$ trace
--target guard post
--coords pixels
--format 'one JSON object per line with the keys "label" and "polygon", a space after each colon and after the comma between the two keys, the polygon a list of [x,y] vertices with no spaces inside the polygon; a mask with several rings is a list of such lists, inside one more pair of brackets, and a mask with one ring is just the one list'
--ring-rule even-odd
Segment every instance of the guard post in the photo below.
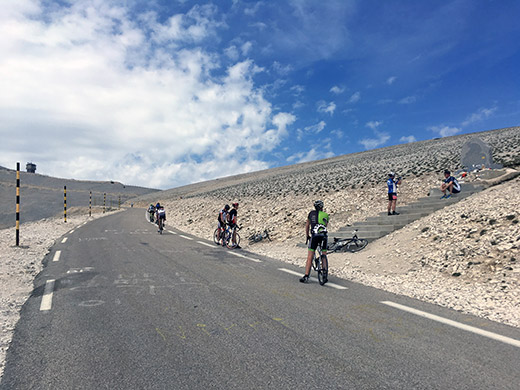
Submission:
{"label": "guard post", "polygon": [[90,191],[89,200],[89,217],[91,217],[92,213],[92,191]]}
{"label": "guard post", "polygon": [[66,224],[67,220],[67,203],[66,199],[67,201],[66,192],[66,186],[64,186],[64,221]]}
{"label": "guard post", "polygon": [[16,240],[16,246],[19,246],[19,237],[20,215],[20,164],[21,163],[17,162],[16,171]]}
{"label": "guard post", "polygon": [[106,209],[106,193],[104,193],[104,198],[103,209],[103,213],[105,213]]}

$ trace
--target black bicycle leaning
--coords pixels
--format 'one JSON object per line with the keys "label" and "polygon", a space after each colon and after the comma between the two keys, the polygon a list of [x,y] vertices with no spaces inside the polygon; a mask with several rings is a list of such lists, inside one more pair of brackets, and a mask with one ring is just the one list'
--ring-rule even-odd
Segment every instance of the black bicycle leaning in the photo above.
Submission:
{"label": "black bicycle leaning", "polygon": [[357,234],[357,230],[354,230],[352,238],[341,239],[334,237],[332,243],[328,247],[328,253],[337,252],[357,252],[363,249],[367,246],[368,242],[366,239],[358,238]]}
{"label": "black bicycle leaning", "polygon": [[270,241],[272,241],[270,237],[267,229],[265,229],[263,233],[256,233],[252,235],[248,238],[249,242],[249,244],[251,244],[259,242],[265,239],[267,239]]}
{"label": "black bicycle leaning", "polygon": [[317,272],[319,284],[323,286],[327,281],[326,279],[327,275],[327,271],[323,266],[323,261],[322,246],[322,242],[320,242],[314,253],[314,257],[312,265],[312,268]]}

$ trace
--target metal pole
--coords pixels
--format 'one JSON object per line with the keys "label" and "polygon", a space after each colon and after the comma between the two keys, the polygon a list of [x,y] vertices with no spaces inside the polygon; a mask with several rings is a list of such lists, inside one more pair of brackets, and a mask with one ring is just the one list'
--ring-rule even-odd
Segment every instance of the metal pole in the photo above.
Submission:
{"label": "metal pole", "polygon": [[16,181],[16,246],[19,246],[19,236],[20,216],[20,164],[21,163],[17,162]]}
{"label": "metal pole", "polygon": [[67,205],[66,198],[67,200],[66,193],[66,186],[64,186],[64,221],[66,224],[67,220]]}
{"label": "metal pole", "polygon": [[121,205],[121,196],[119,195],[118,205],[118,209],[120,209]]}
{"label": "metal pole", "polygon": [[91,216],[92,210],[91,212],[92,208],[92,191],[90,191],[89,204],[89,217]]}
{"label": "metal pole", "polygon": [[103,213],[105,213],[106,209],[106,193],[104,193],[104,198],[103,209]]}

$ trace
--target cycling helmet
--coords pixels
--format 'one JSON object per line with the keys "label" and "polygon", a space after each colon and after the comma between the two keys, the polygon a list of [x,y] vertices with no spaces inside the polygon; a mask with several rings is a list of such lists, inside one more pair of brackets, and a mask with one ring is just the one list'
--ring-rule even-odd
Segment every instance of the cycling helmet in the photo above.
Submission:
{"label": "cycling helmet", "polygon": [[230,208],[230,206],[226,204],[224,208],[225,210],[229,210]]}
{"label": "cycling helmet", "polygon": [[387,175],[390,177],[394,177],[395,175],[395,173],[393,172],[391,172]]}
{"label": "cycling helmet", "polygon": [[317,200],[314,202],[314,206],[316,210],[323,210],[324,205],[323,201],[319,200]]}
{"label": "cycling helmet", "polygon": [[239,205],[239,203],[237,202],[232,204],[234,208],[238,207]]}

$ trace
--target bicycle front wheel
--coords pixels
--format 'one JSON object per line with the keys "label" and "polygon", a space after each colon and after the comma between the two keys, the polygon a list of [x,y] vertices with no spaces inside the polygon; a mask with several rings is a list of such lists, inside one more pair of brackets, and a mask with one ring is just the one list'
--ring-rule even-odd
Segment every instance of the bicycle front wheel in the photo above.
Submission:
{"label": "bicycle front wheel", "polygon": [[366,239],[354,239],[346,245],[346,249],[351,252],[355,252],[359,251],[363,249],[367,246],[368,242]]}
{"label": "bicycle front wheel", "polygon": [[218,245],[220,240],[220,232],[218,227],[214,232],[213,237],[214,243]]}
{"label": "bicycle front wheel", "polygon": [[232,233],[230,233],[226,244],[228,248],[232,249],[239,245],[240,241],[240,236],[238,232],[237,231],[235,238],[235,244],[233,244],[232,239]]}

